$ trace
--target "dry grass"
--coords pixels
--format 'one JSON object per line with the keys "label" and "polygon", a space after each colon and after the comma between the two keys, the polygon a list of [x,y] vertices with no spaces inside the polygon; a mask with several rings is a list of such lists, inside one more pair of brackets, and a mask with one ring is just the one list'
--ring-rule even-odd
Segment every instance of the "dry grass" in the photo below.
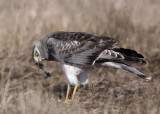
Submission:
{"label": "dry grass", "polygon": [[[4,0],[0,0],[0,79],[0,114],[37,114],[70,113],[74,113],[78,114],[87,113],[111,114],[132,113],[140,114],[144,113],[149,114],[156,114],[160,112],[160,56],[160,9],[159,11],[160,4],[160,0],[133,0],[135,1],[127,0],[83,0],[33,0],[14,0],[10,1]],[[66,104],[64,102],[66,87],[65,77],[62,71],[61,66],[54,62],[46,62],[47,70],[51,72],[52,78],[44,79],[44,74],[36,67],[31,58],[32,48],[36,41],[48,34],[57,31],[79,31],[91,33],[99,35],[106,35],[112,37],[116,37],[119,42],[119,45],[125,47],[135,49],[143,54],[149,62],[149,66],[138,68],[143,72],[153,77],[153,82],[147,82],[131,74],[122,71],[109,68],[104,68],[98,69],[93,72],[89,73],[90,81],[89,85],[79,88],[74,102]]]}

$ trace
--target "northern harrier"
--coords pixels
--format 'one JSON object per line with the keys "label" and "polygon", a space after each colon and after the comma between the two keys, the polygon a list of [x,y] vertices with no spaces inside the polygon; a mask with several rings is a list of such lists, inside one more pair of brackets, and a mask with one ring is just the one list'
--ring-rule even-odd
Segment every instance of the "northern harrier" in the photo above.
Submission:
{"label": "northern harrier", "polygon": [[[38,41],[35,45],[33,49],[33,55],[32,55],[34,60],[39,67],[47,76],[51,75],[43,69],[43,64],[40,63],[40,61],[45,60],[49,60],[59,62],[61,63],[62,67],[68,82],[68,85],[66,97],[66,102],[68,101],[72,101],[76,92],[77,86],[81,84],[83,85],[89,82],[87,74],[87,72],[96,68],[103,67],[112,67],[125,70],[134,74],[142,78],[147,80],[151,80],[153,78],[148,76],[147,76],[136,69],[130,66],[129,64],[134,63],[138,65],[141,64],[146,64],[146,61],[145,61],[143,56],[135,51],[130,49],[121,48],[117,46],[116,47],[116,42],[114,38],[110,38],[105,36],[96,36],[94,35],[81,32],[56,32],[50,34]],[[70,85],[71,85],[75,86],[73,91],[71,100],[67,99],[70,91]]]}

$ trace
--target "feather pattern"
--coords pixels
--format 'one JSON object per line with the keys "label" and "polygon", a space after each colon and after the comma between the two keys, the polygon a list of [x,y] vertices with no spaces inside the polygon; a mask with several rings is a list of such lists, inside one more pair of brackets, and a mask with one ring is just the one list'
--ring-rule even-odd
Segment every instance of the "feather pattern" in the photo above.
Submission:
{"label": "feather pattern", "polygon": [[47,43],[49,51],[55,54],[55,51],[63,61],[66,62],[74,64],[88,65],[92,65],[102,52],[107,49],[112,49],[115,43],[116,43],[115,39],[107,37],[101,36],[96,36],[89,34],[78,32],[79,33],[71,32],[60,32],[52,34],[46,37],[48,37],[48,39]]}
{"label": "feather pattern", "polygon": [[[56,32],[48,35],[37,42],[34,47],[33,50],[32,56],[34,60],[39,67],[44,73],[48,75],[48,72],[45,71],[42,64],[39,62],[43,60],[48,60],[60,62],[66,75],[69,84],[71,85],[75,85],[84,84],[88,83],[88,77],[86,73],[86,72],[94,69],[95,67],[106,66],[112,67],[125,70],[134,74],[138,75],[138,76],[147,80],[151,80],[152,77],[147,76],[129,65],[127,64],[130,63],[143,64],[147,63],[142,55],[135,51],[130,49],[126,49],[115,46],[116,42],[117,43],[115,39],[113,38],[108,37],[104,36],[98,36],[81,32]],[[39,56],[35,55],[37,52]]]}

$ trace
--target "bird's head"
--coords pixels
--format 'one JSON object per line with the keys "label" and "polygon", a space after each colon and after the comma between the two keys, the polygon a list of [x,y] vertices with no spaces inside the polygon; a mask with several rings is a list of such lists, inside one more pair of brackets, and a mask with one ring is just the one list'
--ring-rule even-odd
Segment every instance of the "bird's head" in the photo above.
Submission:
{"label": "bird's head", "polygon": [[42,71],[47,75],[45,76],[50,76],[50,74],[43,69],[43,64],[40,62],[43,60],[48,59],[48,54],[47,47],[46,46],[41,43],[43,42],[38,41],[35,45],[32,52],[32,57],[36,64],[36,66],[37,64],[39,68],[43,70]]}
{"label": "bird's head", "polygon": [[45,46],[44,48],[41,42],[37,42],[34,47],[33,49],[32,56],[36,64],[38,64],[43,60],[48,59],[46,58],[48,54],[46,52]]}

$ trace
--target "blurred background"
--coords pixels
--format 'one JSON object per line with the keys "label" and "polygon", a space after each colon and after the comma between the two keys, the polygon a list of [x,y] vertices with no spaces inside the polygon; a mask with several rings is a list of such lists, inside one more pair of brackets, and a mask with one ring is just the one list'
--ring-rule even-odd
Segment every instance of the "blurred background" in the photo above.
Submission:
{"label": "blurred background", "polygon": [[[86,113],[105,114],[138,113],[155,114],[160,112],[160,55],[160,0],[153,0],[104,0],[48,0],[0,0],[0,114],[53,114],[74,113],[79,114]],[[65,76],[60,65],[55,62],[45,62],[45,66],[52,76],[49,78],[45,79],[43,74],[36,66],[32,59],[32,48],[37,41],[48,34],[57,31],[64,31],[85,32],[97,35],[103,35],[116,38],[120,47],[134,49],[143,54],[148,61],[149,64],[143,67],[138,67],[139,70],[148,75],[153,76],[153,81],[148,82],[138,77],[120,70],[109,68],[101,68],[89,73],[90,83],[84,87],[79,87],[77,94],[76,94],[74,102],[68,103],[69,104],[64,103],[66,87],[66,83]]]}

